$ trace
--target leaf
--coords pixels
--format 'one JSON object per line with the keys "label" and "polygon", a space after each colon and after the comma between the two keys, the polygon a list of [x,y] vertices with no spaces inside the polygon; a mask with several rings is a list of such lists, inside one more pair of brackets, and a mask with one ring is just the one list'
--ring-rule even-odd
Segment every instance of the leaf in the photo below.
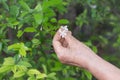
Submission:
{"label": "leaf", "polygon": [[42,11],[42,7],[40,3],[39,2],[35,8],[35,11],[39,12]]}
{"label": "leaf", "polygon": [[21,61],[17,64],[20,65],[28,67],[32,67],[33,66],[29,63],[25,61]]}
{"label": "leaf", "polygon": [[19,50],[21,46],[20,47],[20,43],[17,43],[13,44],[9,46],[8,45],[8,50],[13,50],[11,49],[15,50]]}
{"label": "leaf", "polygon": [[104,37],[103,36],[99,36],[100,39],[102,43],[107,45],[108,44],[108,40]]}
{"label": "leaf", "polygon": [[0,67],[0,73],[3,73],[11,70],[12,66],[4,66]]}
{"label": "leaf", "polygon": [[56,23],[57,22],[56,18],[53,18],[50,20],[52,23]]}
{"label": "leaf", "polygon": [[20,1],[19,2],[22,8],[28,11],[30,11],[30,9],[28,5],[25,1],[22,0]]}
{"label": "leaf", "polygon": [[[47,70],[46,65],[42,64],[42,66],[45,74],[46,73],[47,75]],[[45,58],[44,57],[44,59],[45,59]]]}
{"label": "leaf", "polygon": [[21,48],[22,48],[26,51],[30,50],[27,46],[23,45],[25,44],[21,42],[20,44]]}
{"label": "leaf", "polygon": [[17,70],[17,66],[15,66],[17,65],[13,66],[12,71],[14,74]]}
{"label": "leaf", "polygon": [[42,14],[39,13],[35,13],[37,14],[33,14],[36,24],[39,25],[42,23],[43,19],[43,14],[41,13]]}
{"label": "leaf", "polygon": [[31,76],[27,79],[30,80],[35,80],[37,79],[33,76]]}
{"label": "leaf", "polygon": [[69,24],[69,21],[66,19],[62,19],[57,22],[60,24]]}
{"label": "leaf", "polygon": [[13,77],[16,78],[22,77],[24,74],[25,76],[25,72],[23,71],[17,71],[19,72],[15,72]]}
{"label": "leaf", "polygon": [[90,41],[88,41],[84,43],[88,46],[92,46],[92,42]]}
{"label": "leaf", "polygon": [[85,70],[83,71],[86,76],[87,76],[88,80],[92,80],[92,75],[89,71]]}
{"label": "leaf", "polygon": [[16,68],[19,70],[27,72],[25,71],[27,71],[27,67],[22,65],[16,65]]}
{"label": "leaf", "polygon": [[92,50],[96,53],[98,52],[98,50],[96,46],[92,46]]}
{"label": "leaf", "polygon": [[54,77],[56,75],[57,74],[53,72],[53,73],[48,74],[47,76],[50,78]]}
{"label": "leaf", "polygon": [[36,29],[32,27],[28,27],[24,29],[24,32],[36,32]]}
{"label": "leaf", "polygon": [[3,3],[3,7],[8,11],[9,11],[9,7],[7,3],[4,1]]}
{"label": "leaf", "polygon": [[42,74],[36,69],[30,69],[27,73],[29,76],[37,74]]}
{"label": "leaf", "polygon": [[11,66],[15,64],[14,58],[10,57],[6,58],[4,60],[3,66],[7,66],[5,65],[10,66]]}
{"label": "leaf", "polygon": [[24,57],[26,57],[26,51],[30,50],[26,45],[25,47],[24,43],[16,43],[14,44],[13,44],[9,46],[8,45],[8,50],[12,50],[19,51],[19,54]]}
{"label": "leaf", "polygon": [[24,32],[21,30],[20,29],[17,33],[17,37],[20,38],[22,36]]}
{"label": "leaf", "polygon": [[18,25],[19,23],[20,22],[16,21],[12,23],[14,25]]}
{"label": "leaf", "polygon": [[47,9],[45,16],[50,19],[51,18],[55,17],[56,15],[57,14],[53,11],[55,10],[49,9]]}
{"label": "leaf", "polygon": [[19,13],[19,7],[14,5],[10,6],[10,14],[15,17],[17,17]]}
{"label": "leaf", "polygon": [[47,77],[47,75],[43,73],[38,75],[37,74],[36,78],[39,79]]}
{"label": "leaf", "polygon": [[33,46],[37,46],[41,44],[40,40],[33,38],[35,39],[32,39]]}
{"label": "leaf", "polygon": [[19,50],[19,54],[24,57],[26,57],[26,50],[24,48],[20,48]]}

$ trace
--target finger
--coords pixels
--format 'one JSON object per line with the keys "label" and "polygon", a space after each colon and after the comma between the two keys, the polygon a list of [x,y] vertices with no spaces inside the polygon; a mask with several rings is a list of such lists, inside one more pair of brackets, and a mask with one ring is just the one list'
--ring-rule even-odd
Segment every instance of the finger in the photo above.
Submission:
{"label": "finger", "polygon": [[63,47],[60,41],[61,37],[58,31],[60,30],[58,30],[55,35],[53,39],[53,46],[56,53],[59,54],[61,52],[59,51],[63,49]]}
{"label": "finger", "polygon": [[61,38],[60,41],[62,45],[62,46],[67,48],[68,44],[65,39],[66,38]]}
{"label": "finger", "polygon": [[68,48],[68,43],[65,39],[62,45],[64,46],[62,47]]}
{"label": "finger", "polygon": [[[60,41],[62,45],[62,46],[67,48],[68,47],[68,43],[66,39],[64,38],[66,37],[63,38],[61,37]],[[65,36],[70,35],[72,34],[71,31],[68,31],[66,34],[68,34]],[[60,33],[59,34],[60,36]]]}
{"label": "finger", "polygon": [[61,38],[59,31],[59,29],[54,36],[53,40],[55,40],[59,41]]}

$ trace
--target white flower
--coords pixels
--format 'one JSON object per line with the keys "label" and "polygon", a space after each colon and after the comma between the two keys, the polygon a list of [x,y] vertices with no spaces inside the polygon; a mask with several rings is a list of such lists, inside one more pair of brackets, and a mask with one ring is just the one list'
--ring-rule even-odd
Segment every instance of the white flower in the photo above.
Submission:
{"label": "white flower", "polygon": [[94,9],[97,8],[97,5],[90,5],[90,7]]}
{"label": "white flower", "polygon": [[19,58],[21,58],[21,55],[18,55]]}
{"label": "white flower", "polygon": [[68,30],[68,28],[67,27],[69,26],[67,26],[61,26],[60,31],[59,29],[60,35],[63,39],[67,34]]}
{"label": "white flower", "polygon": [[40,28],[40,31],[44,30],[43,29],[42,25]]}
{"label": "white flower", "polygon": [[61,30],[62,29],[66,31],[68,31],[68,30],[67,26],[68,28],[67,24],[66,26],[61,26]]}

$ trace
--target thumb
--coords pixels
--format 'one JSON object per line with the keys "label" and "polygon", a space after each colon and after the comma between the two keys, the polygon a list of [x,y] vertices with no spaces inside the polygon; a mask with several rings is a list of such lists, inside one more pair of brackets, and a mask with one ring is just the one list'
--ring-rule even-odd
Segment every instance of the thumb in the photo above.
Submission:
{"label": "thumb", "polygon": [[59,31],[57,31],[53,39],[53,46],[56,53],[59,54],[61,50],[63,50],[64,49],[60,41],[61,37],[59,33]]}

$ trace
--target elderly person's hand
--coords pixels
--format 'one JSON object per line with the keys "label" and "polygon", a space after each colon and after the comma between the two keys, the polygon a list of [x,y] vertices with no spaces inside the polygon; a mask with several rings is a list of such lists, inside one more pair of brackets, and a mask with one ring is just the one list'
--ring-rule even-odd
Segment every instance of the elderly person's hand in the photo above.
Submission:
{"label": "elderly person's hand", "polygon": [[62,63],[69,64],[85,68],[86,69],[92,73],[98,80],[120,80],[120,69],[119,69],[113,65],[104,60],[100,57],[96,55],[93,51],[81,42],[76,39],[72,36],[70,31],[68,31],[66,36],[64,38],[60,36],[59,30],[55,35],[53,41],[53,46],[56,53],[58,57]]}
{"label": "elderly person's hand", "polygon": [[90,54],[94,52],[90,50],[92,49],[90,49],[81,42],[77,40],[77,39],[72,36],[70,31],[68,31],[66,36],[63,38],[61,37],[59,32],[58,30],[54,37],[53,42],[54,49],[57,54],[58,57],[62,63],[70,64],[73,65],[83,67],[85,68],[86,65],[88,60],[90,59]]}

